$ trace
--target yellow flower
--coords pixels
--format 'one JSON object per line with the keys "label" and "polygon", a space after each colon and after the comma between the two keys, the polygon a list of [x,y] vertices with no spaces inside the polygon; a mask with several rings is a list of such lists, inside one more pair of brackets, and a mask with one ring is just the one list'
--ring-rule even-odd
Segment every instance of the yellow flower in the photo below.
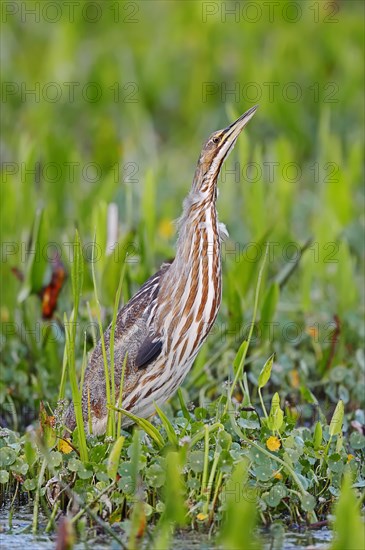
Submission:
{"label": "yellow flower", "polygon": [[203,513],[199,513],[197,516],[197,518],[199,521],[203,521],[207,519],[208,517],[208,515]]}
{"label": "yellow flower", "polygon": [[271,451],[276,451],[281,447],[281,443],[279,439],[275,436],[270,436],[266,442],[266,444],[267,448]]}
{"label": "yellow flower", "polygon": [[347,461],[348,463],[355,458],[354,455],[350,454],[348,454],[347,457]]}
{"label": "yellow flower", "polygon": [[283,479],[283,477],[281,473],[279,472],[275,472],[273,477],[276,479],[281,480]]}
{"label": "yellow flower", "polygon": [[161,236],[167,239],[174,235],[174,226],[172,221],[168,219],[164,218],[160,223],[158,227],[158,231]]}
{"label": "yellow flower", "polygon": [[61,439],[59,443],[59,449],[62,453],[67,454],[69,454],[73,449],[66,440]]}
{"label": "yellow flower", "polygon": [[7,307],[3,306],[1,306],[0,311],[0,318],[2,322],[7,322],[9,319],[9,311]]}
{"label": "yellow flower", "polygon": [[317,340],[318,338],[318,328],[314,326],[309,326],[308,328],[307,326],[306,332],[310,335],[312,339]]}
{"label": "yellow flower", "polygon": [[290,371],[289,374],[291,385],[294,388],[298,388],[300,384],[300,378],[298,370],[294,369]]}

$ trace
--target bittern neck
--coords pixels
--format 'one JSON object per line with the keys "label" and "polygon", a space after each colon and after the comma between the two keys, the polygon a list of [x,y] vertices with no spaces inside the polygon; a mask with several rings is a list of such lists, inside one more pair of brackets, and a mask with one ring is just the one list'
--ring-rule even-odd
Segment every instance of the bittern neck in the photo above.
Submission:
{"label": "bittern neck", "polygon": [[217,190],[216,181],[206,187],[204,186],[197,187],[193,184],[192,188],[184,203],[183,214],[179,221],[179,236],[177,246],[176,259],[188,263],[192,260],[192,252],[205,255],[207,246],[217,249],[216,245],[220,241],[216,207]]}
{"label": "bittern neck", "polygon": [[198,164],[195,173],[191,190],[190,195],[196,195],[196,198],[200,197],[204,200],[207,199],[215,203],[217,196],[217,182],[223,160],[219,165],[211,166],[206,172],[204,165]]}
{"label": "bittern neck", "polygon": [[[188,312],[188,317],[183,322],[185,332],[190,328],[196,340],[202,343],[216,317],[221,298],[221,260],[219,227],[216,209],[216,192],[196,190],[194,186],[184,202],[183,213],[179,221],[179,234],[175,258],[164,279],[161,284],[159,298],[162,302],[178,304],[178,312]],[[165,333],[169,335],[172,323],[163,319],[168,318],[163,310],[158,321],[164,327]],[[174,317],[174,323],[180,322],[180,313]],[[170,343],[170,336],[166,338]]]}

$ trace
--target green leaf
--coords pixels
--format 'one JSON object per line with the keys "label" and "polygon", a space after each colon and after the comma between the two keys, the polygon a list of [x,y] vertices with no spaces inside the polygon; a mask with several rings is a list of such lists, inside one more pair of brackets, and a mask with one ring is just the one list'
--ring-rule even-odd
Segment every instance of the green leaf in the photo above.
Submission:
{"label": "green leaf", "polygon": [[310,389],[305,386],[301,386],[300,391],[303,398],[307,403],[314,404],[318,404],[318,401],[314,394],[310,391]]}
{"label": "green leaf", "polygon": [[0,449],[0,467],[4,467],[9,466],[14,463],[17,457],[17,456],[16,452],[12,449],[8,447],[4,447]]}
{"label": "green leaf", "polygon": [[118,471],[119,462],[121,453],[125,439],[125,436],[120,436],[115,443],[111,451],[108,459],[107,472],[108,476],[113,480],[115,479]]}
{"label": "green leaf", "polygon": [[[225,504],[226,512],[223,519],[219,544],[222,548],[233,549],[257,550],[262,548],[255,531],[257,515],[257,506],[254,498],[251,497],[251,487],[248,492],[248,474],[249,464],[247,459],[239,462],[232,473],[222,491],[222,499]],[[243,525],[244,527],[244,536],[243,533]]]}
{"label": "green leaf", "polygon": [[167,417],[164,413],[158,406],[155,402],[155,408],[158,415],[159,416],[166,431],[168,439],[171,444],[175,446],[178,446],[178,438],[175,432],[175,430],[173,426]]}
{"label": "green leaf", "polygon": [[181,409],[185,418],[190,422],[191,418],[191,416],[188,410],[184,400],[183,394],[181,388],[179,388],[177,392]]}
{"label": "green leaf", "polygon": [[46,260],[43,253],[41,244],[40,235],[43,217],[43,209],[38,209],[33,224],[30,249],[32,250],[28,255],[23,284],[18,295],[18,302],[22,303],[32,292],[36,293],[41,289],[43,280],[44,273],[46,266]]}
{"label": "green leaf", "polygon": [[123,477],[123,476],[127,476],[132,477],[134,474],[134,469],[135,471],[134,465],[132,465],[130,461],[120,461],[118,469],[118,473]]}
{"label": "green leaf", "polygon": [[320,447],[322,443],[322,438],[323,434],[322,431],[322,427],[321,422],[318,421],[315,426],[313,437],[313,446],[315,450],[318,450]]}
{"label": "green leaf", "polygon": [[24,449],[25,457],[27,462],[30,467],[33,466],[34,463],[37,457],[37,453],[32,443],[28,440],[29,441],[26,441],[24,445]]}
{"label": "green leaf", "polygon": [[350,444],[353,449],[361,449],[365,448],[365,436],[362,434],[358,432],[353,432],[350,437]]}
{"label": "green leaf", "polygon": [[71,271],[72,287],[74,306],[77,313],[79,301],[82,289],[83,281],[84,265],[80,239],[77,229],[75,232],[73,259],[72,267]]}
{"label": "green leaf", "polygon": [[78,468],[77,473],[80,479],[84,480],[89,479],[94,475],[93,471],[91,468],[87,468],[82,462]]}
{"label": "green leaf", "polygon": [[344,416],[344,407],[343,402],[344,401],[340,400],[337,405],[331,420],[329,429],[329,433],[331,437],[338,434],[342,431],[343,420]]}
{"label": "green leaf", "polygon": [[301,497],[301,505],[303,510],[307,512],[309,512],[313,511],[316,505],[316,498],[308,493]]}
{"label": "green leaf", "polygon": [[232,471],[233,459],[231,455],[228,451],[221,451],[219,455],[218,467],[220,472],[225,473]]}
{"label": "green leaf", "polygon": [[282,499],[286,497],[287,495],[287,491],[286,487],[282,484],[278,483],[271,488],[269,493],[266,497],[265,499],[269,506],[274,507],[278,506]]}
{"label": "green leaf", "polygon": [[232,443],[232,435],[227,432],[223,430],[222,430],[218,432],[217,437],[217,443],[221,448],[222,450],[226,450],[227,452],[230,448]]}
{"label": "green leaf", "polygon": [[128,494],[132,494],[135,492],[136,488],[134,483],[131,477],[129,476],[123,476],[118,482],[118,488],[122,490],[124,493]]}
{"label": "green leaf", "polygon": [[365,547],[365,533],[363,524],[360,513],[360,504],[357,500],[354,492],[351,486],[351,475],[345,475],[339,500],[335,508],[335,518],[334,525],[335,535],[334,540],[331,546],[331,550],[341,550],[345,549],[358,550],[363,550]]}
{"label": "green leaf", "polygon": [[193,472],[198,473],[202,472],[204,467],[204,452],[200,451],[194,451],[190,453],[189,458],[189,463],[190,467]]}
{"label": "green leaf", "polygon": [[9,478],[9,472],[8,472],[5,470],[0,470],[0,483],[2,484],[6,484],[8,482]]}
{"label": "green leaf", "polygon": [[277,431],[281,428],[284,418],[284,414],[280,407],[280,398],[278,393],[276,392],[272,399],[271,408],[269,416],[267,420],[267,425],[269,429],[273,431]]}
{"label": "green leaf", "polygon": [[172,522],[181,526],[185,524],[187,520],[186,507],[185,485],[182,475],[182,456],[177,452],[168,452],[166,459],[166,482],[164,488],[164,498],[165,506],[164,519],[168,522]]}
{"label": "green leaf", "polygon": [[75,458],[71,458],[68,463],[68,469],[73,472],[77,472],[82,463],[79,459]]}
{"label": "green leaf", "polygon": [[27,491],[31,491],[36,489],[37,485],[37,480],[33,478],[29,478],[24,481],[23,488]]}
{"label": "green leaf", "polygon": [[239,368],[241,364],[241,362],[246,355],[248,346],[248,340],[247,342],[246,340],[242,342],[233,362],[234,373],[235,372],[236,373]]}
{"label": "green leaf", "polygon": [[[104,264],[100,285],[101,302],[107,305],[114,306],[116,301],[117,295],[121,282],[124,287],[123,278],[127,270],[128,262],[127,256],[134,239],[134,233],[128,231],[117,243],[113,252],[105,255],[105,261],[98,267],[100,268]],[[96,235],[99,235],[97,229]]]}
{"label": "green leaf", "polygon": [[55,446],[57,440],[56,431],[54,427],[54,421],[53,417],[48,415],[43,403],[42,401],[40,404],[40,420],[41,430],[44,441],[44,443],[48,449],[50,449]]}
{"label": "green leaf", "polygon": [[49,454],[48,461],[48,465],[52,468],[56,468],[61,465],[62,461],[62,454],[58,451],[51,451]]}
{"label": "green leaf", "polygon": [[267,292],[262,306],[260,322],[261,324],[262,335],[264,339],[268,339],[270,336],[270,325],[274,317],[279,299],[280,294],[280,290],[278,282],[273,282],[270,286]]}
{"label": "green leaf", "polygon": [[273,468],[267,464],[263,464],[255,467],[254,470],[257,480],[262,481],[267,481],[271,479],[273,475]]}
{"label": "green leaf", "polygon": [[137,487],[138,478],[138,474],[140,466],[141,452],[141,434],[139,430],[134,430],[132,438],[132,442],[128,449],[128,455],[130,459],[130,472],[133,484]]}
{"label": "green leaf", "polygon": [[146,246],[146,252],[148,258],[154,253],[154,238],[156,234],[156,210],[155,206],[156,194],[156,178],[151,169],[148,169],[144,179],[144,186],[143,193],[141,197],[141,206],[146,238],[148,239],[148,246]]}
{"label": "green leaf", "polygon": [[26,475],[27,471],[28,473],[29,468],[28,464],[21,458],[17,458],[17,460],[11,466],[11,471],[21,475]]}
{"label": "green leaf", "polygon": [[161,467],[161,465],[157,463],[155,463],[150,466],[150,467],[146,469],[145,475],[149,485],[152,487],[158,488],[164,485],[166,477],[165,469]]}
{"label": "green leaf", "polygon": [[337,453],[333,453],[328,459],[328,467],[330,471],[337,473],[341,473],[344,471],[345,465],[342,458],[340,454]]}
{"label": "green leaf", "polygon": [[89,450],[89,461],[93,463],[101,463],[104,458],[106,457],[109,446],[110,445],[100,444],[93,447]]}
{"label": "green leaf", "polygon": [[161,449],[165,444],[164,440],[161,435],[157,428],[151,424],[148,420],[141,418],[129,412],[124,409],[115,407],[110,407],[119,412],[121,412],[136,423],[140,428],[144,430],[146,434],[150,436],[156,443]]}
{"label": "green leaf", "polygon": [[270,378],[274,357],[274,353],[265,363],[262,369],[258,378],[258,386],[260,389],[266,385]]}

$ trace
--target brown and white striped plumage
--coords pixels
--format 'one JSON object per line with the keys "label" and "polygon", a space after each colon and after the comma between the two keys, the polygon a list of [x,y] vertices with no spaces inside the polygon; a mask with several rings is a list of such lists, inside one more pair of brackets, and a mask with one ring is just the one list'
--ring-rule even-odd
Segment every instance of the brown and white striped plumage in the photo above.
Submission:
{"label": "brown and white striped plumage", "polygon": [[[221,300],[221,266],[220,241],[225,228],[218,223],[216,208],[217,181],[223,161],[233,147],[240,132],[257,110],[254,106],[226,129],[213,133],[204,145],[197,166],[191,190],[184,203],[183,213],[179,223],[179,235],[175,260],[170,263],[164,264],[158,272],[145,282],[138,292],[118,313],[116,325],[114,350],[116,391],[118,396],[124,358],[127,353],[127,359],[123,389],[123,408],[140,417],[148,417],[155,411],[154,403],[161,404],[171,396],[183,381],[216,318]],[[93,352],[85,374],[82,401],[84,420],[88,417],[88,400],[90,405],[93,434],[105,433],[108,414],[102,350],[100,341]],[[65,424],[70,430],[76,426],[72,403],[66,414]],[[109,360],[110,326],[103,337]],[[130,423],[126,418],[124,425]]]}

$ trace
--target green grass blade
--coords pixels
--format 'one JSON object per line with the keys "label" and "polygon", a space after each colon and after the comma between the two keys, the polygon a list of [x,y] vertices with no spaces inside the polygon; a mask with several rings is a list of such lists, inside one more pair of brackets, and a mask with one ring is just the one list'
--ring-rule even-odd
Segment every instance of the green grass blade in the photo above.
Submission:
{"label": "green grass blade", "polygon": [[154,426],[147,420],[139,417],[122,408],[113,407],[115,411],[122,413],[135,422],[140,428],[144,430],[146,434],[150,436],[156,443],[160,448],[164,447],[165,443],[158,429]]}
{"label": "green grass blade", "polygon": [[[98,296],[96,280],[95,269],[95,258],[94,254],[96,249],[96,235],[94,235],[94,244],[92,250],[92,258],[91,265],[94,294],[96,305],[97,318],[100,334],[103,360],[104,372],[106,394],[107,406],[111,404],[111,394],[110,379],[109,368],[106,350],[103,327],[101,317],[101,308]],[[106,433],[108,436],[113,437],[114,427],[114,412],[109,408]]]}
{"label": "green grass blade", "polygon": [[176,435],[175,430],[170,421],[164,413],[158,406],[155,402],[155,408],[158,415],[159,416],[164,427],[169,441],[173,446],[178,446],[178,438]]}

